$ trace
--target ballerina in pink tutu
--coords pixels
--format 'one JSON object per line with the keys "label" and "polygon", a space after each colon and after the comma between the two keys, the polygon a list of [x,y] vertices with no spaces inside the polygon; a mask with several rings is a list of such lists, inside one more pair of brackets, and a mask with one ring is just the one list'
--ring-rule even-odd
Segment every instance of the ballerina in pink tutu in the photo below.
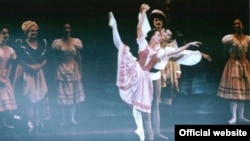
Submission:
{"label": "ballerina in pink tutu", "polygon": [[[140,137],[140,141],[144,141],[145,137],[142,119],[142,113],[151,113],[151,105],[153,97],[153,88],[152,81],[150,77],[150,71],[157,62],[164,58],[167,60],[170,56],[178,53],[186,49],[191,46],[199,46],[202,44],[199,42],[191,42],[182,47],[175,50],[168,51],[162,48],[158,49],[155,47],[161,42],[161,36],[160,32],[156,30],[152,30],[148,31],[145,37],[145,31],[143,27],[144,22],[146,17],[146,12],[151,8],[146,4],[142,4],[141,9],[139,15],[139,20],[137,26],[137,43],[139,47],[138,54],[139,54],[139,58],[134,57],[130,51],[130,49],[127,45],[123,43],[121,39],[118,31],[117,24],[112,12],[109,13],[109,25],[112,30],[113,40],[115,45],[118,50],[118,58],[117,79],[116,83],[119,89],[119,93],[122,100],[133,107],[133,116],[135,120],[137,127],[135,133]],[[152,139],[150,136],[148,140]]]}

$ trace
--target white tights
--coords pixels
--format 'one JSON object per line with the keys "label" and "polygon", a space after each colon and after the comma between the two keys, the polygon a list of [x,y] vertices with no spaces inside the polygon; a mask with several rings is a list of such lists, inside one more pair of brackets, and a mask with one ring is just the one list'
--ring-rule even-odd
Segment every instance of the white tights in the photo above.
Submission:
{"label": "white tights", "polygon": [[244,114],[244,102],[242,101],[232,101],[228,104],[230,105],[231,117],[230,121],[228,122],[236,122],[237,118],[237,114],[238,114],[238,118],[241,119],[245,119]]}
{"label": "white tights", "polygon": [[136,128],[135,133],[139,136],[140,140],[140,141],[144,141],[145,137],[143,125],[142,115],[141,111],[137,110],[134,106],[133,108],[133,116],[135,120],[136,126],[137,124],[137,130]]}

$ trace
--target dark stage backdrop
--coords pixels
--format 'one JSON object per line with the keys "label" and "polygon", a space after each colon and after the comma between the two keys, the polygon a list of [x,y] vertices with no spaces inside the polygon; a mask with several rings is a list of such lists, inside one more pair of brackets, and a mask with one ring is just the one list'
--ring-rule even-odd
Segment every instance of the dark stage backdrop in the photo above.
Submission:
{"label": "dark stage backdrop", "polygon": [[[181,32],[186,41],[191,41],[195,40],[202,41],[203,45],[198,49],[204,52],[210,54],[213,60],[211,63],[204,61],[193,67],[183,67],[183,71],[191,71],[195,73],[205,72],[209,77],[214,83],[218,83],[225,61],[221,41],[222,36],[226,34],[234,32],[233,25],[233,20],[236,16],[245,19],[246,32],[248,35],[249,15],[249,2],[246,0],[230,1],[208,0],[173,0],[167,5],[164,0],[17,0],[1,1],[0,16],[0,24],[8,25],[12,39],[18,38],[22,36],[21,27],[22,22],[26,20],[34,20],[40,25],[39,36],[48,39],[49,43],[56,38],[60,37],[61,30],[64,23],[68,22],[72,24],[73,36],[78,37],[83,41],[84,47],[82,51],[84,78],[84,82],[86,85],[90,84],[115,82],[116,74],[116,57],[117,51],[112,42],[111,30],[108,26],[108,12],[112,10],[117,20],[121,36],[124,41],[131,46],[132,51],[135,56],[137,52],[136,37],[137,14],[141,3],[148,3],[153,9],[158,8],[168,13],[171,20],[171,24],[175,26],[177,30]],[[184,73],[182,82],[186,82]],[[48,78],[54,78],[52,76]]]}
{"label": "dark stage backdrop", "polygon": [[[107,140],[112,141],[113,135],[118,137],[113,141],[130,138],[135,126],[130,107],[120,99],[116,83],[117,51],[113,43],[111,30],[108,25],[108,12],[113,11],[118,23],[118,27],[123,41],[129,45],[133,54],[137,56],[136,32],[137,16],[141,3],[147,3],[153,8],[159,8],[166,12],[170,18],[170,22],[183,36],[183,41],[192,41],[197,40],[204,43],[200,48],[194,48],[208,54],[212,57],[212,62],[203,60],[195,66],[189,67],[182,66],[182,76],[180,82],[181,96],[184,99],[176,99],[173,108],[163,108],[161,113],[163,117],[161,121],[161,128],[164,128],[166,132],[173,132],[173,125],[177,123],[220,124],[226,123],[229,118],[229,113],[228,103],[216,98],[216,94],[219,82],[226,58],[223,52],[223,47],[221,43],[222,37],[226,34],[234,32],[233,25],[233,18],[238,17],[245,19],[245,33],[249,34],[249,1],[247,0],[0,0],[0,25],[8,25],[10,32],[10,43],[15,39],[23,35],[21,28],[21,24],[26,20],[33,20],[37,22],[40,28],[39,32],[39,36],[47,39],[49,44],[56,38],[59,38],[64,24],[68,21],[72,26],[72,35],[81,39],[84,45],[82,50],[83,82],[86,96],[86,100],[77,107],[77,118],[80,122],[80,126],[76,128],[58,128],[60,113],[55,101],[56,94],[54,66],[49,60],[46,71],[49,89],[49,97],[51,104],[52,119],[45,123],[45,128],[41,128],[41,133],[48,133],[46,134],[35,134],[33,139],[50,141],[59,140],[85,140],[82,135],[89,136],[88,133],[92,136],[94,141],[98,139],[103,141]],[[0,137],[0,141],[11,140],[29,140],[29,132],[27,137],[22,123],[16,127],[17,134],[12,131],[9,137],[8,130],[0,135],[7,135],[6,139]],[[119,134],[111,134],[122,131],[121,134],[127,129],[132,131],[122,136]],[[22,96],[21,92],[15,91],[16,96]],[[246,110],[247,118],[250,116],[250,110]],[[102,134],[98,135],[99,131],[106,134]],[[19,133],[24,136],[19,137]],[[169,134],[171,139],[173,135]],[[17,135],[10,139],[13,135]],[[166,4],[167,1],[171,2]]]}

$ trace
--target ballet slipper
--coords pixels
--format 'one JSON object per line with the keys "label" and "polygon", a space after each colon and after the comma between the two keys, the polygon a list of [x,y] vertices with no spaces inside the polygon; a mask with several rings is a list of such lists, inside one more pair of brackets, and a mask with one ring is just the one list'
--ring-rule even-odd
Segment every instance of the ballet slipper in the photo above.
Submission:
{"label": "ballet slipper", "polygon": [[140,141],[144,141],[145,140],[145,136],[143,132],[144,131],[142,131],[138,129],[134,131],[136,132],[135,133],[139,136]]}
{"label": "ballet slipper", "polygon": [[231,119],[227,122],[231,125],[232,125],[236,124],[236,119],[234,118]]}
{"label": "ballet slipper", "polygon": [[109,17],[109,25],[111,28],[115,28],[117,25],[117,24],[112,12],[110,12],[108,13]]}

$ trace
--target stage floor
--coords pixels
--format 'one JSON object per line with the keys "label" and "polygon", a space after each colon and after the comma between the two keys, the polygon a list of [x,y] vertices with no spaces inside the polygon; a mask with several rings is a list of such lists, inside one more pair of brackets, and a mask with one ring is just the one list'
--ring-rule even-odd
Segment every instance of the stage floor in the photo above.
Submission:
{"label": "stage floor", "polygon": [[[16,127],[13,129],[2,128],[0,131],[0,141],[138,141],[139,139],[135,133],[136,126],[132,114],[132,108],[121,100],[118,89],[116,85],[116,67],[114,66],[110,67],[98,65],[97,69],[93,69],[94,65],[92,64],[85,64],[84,74],[83,75],[85,95],[86,95],[85,101],[76,106],[76,118],[79,123],[77,126],[69,124],[62,126],[59,125],[60,119],[60,111],[54,99],[57,94],[52,91],[48,92],[51,110],[51,118],[47,121],[45,123],[43,127],[36,127],[32,130],[27,127],[27,123],[24,119],[13,123]],[[229,102],[216,96],[220,74],[212,72],[210,73],[205,72],[195,73],[195,74],[192,80],[188,79],[181,79],[181,92],[177,94],[171,107],[163,103],[160,104],[161,122],[161,133],[169,137],[169,141],[174,141],[174,135],[175,125],[179,124],[192,125],[227,125],[227,122],[230,118]],[[245,117],[250,118],[250,104],[246,103]],[[53,81],[49,81],[50,90],[55,88]],[[162,95],[166,94],[166,89],[162,89]],[[186,78],[184,74],[182,78]]]}
{"label": "stage floor", "polygon": [[[43,127],[36,127],[32,129],[27,128],[26,123],[21,121],[15,123],[16,127],[13,129],[2,128],[0,134],[0,140],[5,141],[76,141],[136,141],[140,139],[134,134],[135,124],[132,115],[132,111],[130,107],[121,101],[119,101],[111,95],[103,95],[103,97],[95,98],[95,93],[91,97],[87,97],[86,101],[77,107],[78,112],[77,115],[77,120],[80,122],[77,126],[69,124],[62,126],[59,125],[59,116],[56,109],[52,114],[52,118],[46,122]],[[174,141],[174,126],[177,124],[193,125],[197,124],[202,125],[226,125],[229,118],[229,109],[227,101],[221,99],[214,95],[201,95],[193,94],[189,95],[177,95],[171,107],[162,103],[160,106],[161,114],[161,133],[169,137],[169,141]],[[249,112],[245,115],[249,117]]]}

